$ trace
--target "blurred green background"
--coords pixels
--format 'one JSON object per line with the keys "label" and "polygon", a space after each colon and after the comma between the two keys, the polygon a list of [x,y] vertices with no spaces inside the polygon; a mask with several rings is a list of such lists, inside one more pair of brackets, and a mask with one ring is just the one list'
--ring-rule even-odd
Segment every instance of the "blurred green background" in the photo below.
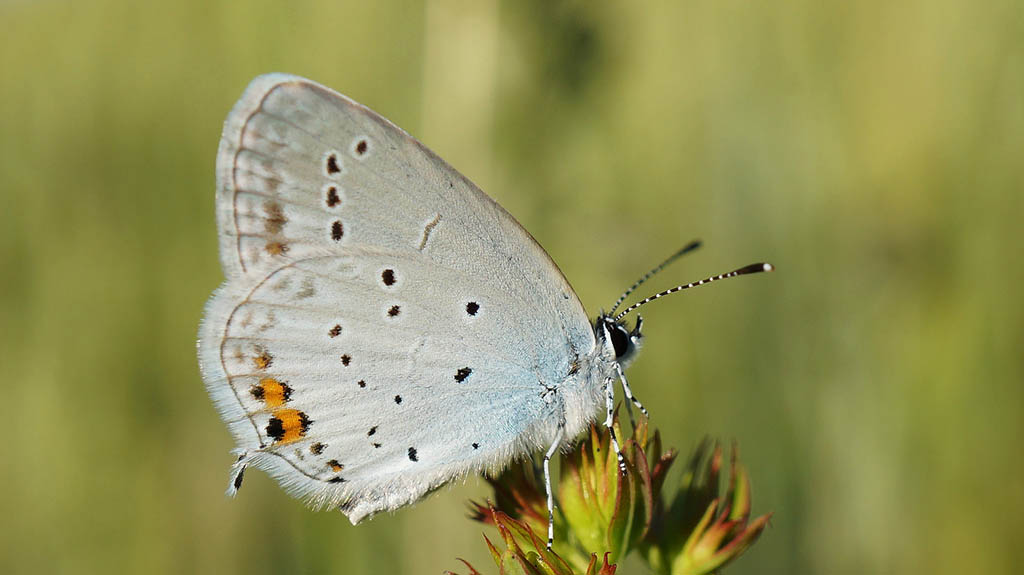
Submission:
{"label": "blurred green background", "polygon": [[[1024,461],[1019,444],[1024,436],[1024,263],[1024,8],[1018,0],[824,3],[715,1],[657,2],[243,2],[6,1],[0,3],[0,361],[9,400],[0,452],[0,571],[7,573],[431,573],[460,568],[456,555],[490,569],[479,526],[466,520],[465,500],[487,492],[478,480],[455,486],[416,506],[353,528],[341,514],[308,511],[261,473],[252,473],[237,501],[224,498],[232,441],[204,392],[195,357],[195,335],[203,304],[220,280],[213,206],[215,154],[223,118],[252,76],[272,70],[306,75],[365,103],[418,137],[498,200],[544,244],[594,314],[645,270],[692,237],[703,238],[706,247],[652,281],[645,293],[763,259],[776,263],[778,273],[701,288],[646,309],[647,345],[629,375],[668,442],[687,453],[704,434],[739,442],[754,483],[754,512],[776,511],[772,527],[729,573],[1012,573],[1024,563]],[[643,573],[641,565],[628,560],[619,573]]]}

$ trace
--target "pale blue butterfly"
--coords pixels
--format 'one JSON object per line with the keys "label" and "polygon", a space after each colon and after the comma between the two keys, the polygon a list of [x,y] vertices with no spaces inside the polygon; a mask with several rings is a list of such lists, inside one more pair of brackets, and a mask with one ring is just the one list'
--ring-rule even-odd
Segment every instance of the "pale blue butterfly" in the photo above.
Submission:
{"label": "pale blue butterfly", "polygon": [[338,507],[354,524],[372,514],[410,504],[453,478],[499,470],[513,459],[547,448],[544,463],[550,517],[552,506],[548,461],[563,441],[578,436],[603,406],[610,429],[614,402],[613,382],[620,380],[627,399],[646,413],[630,391],[623,369],[640,344],[640,317],[630,331],[622,320],[626,314],[656,297],[726,277],[770,270],[769,264],[757,264],[660,293],[612,316],[627,295],[654,272],[698,244],[689,244],[630,288],[608,313],[591,322],[577,296],[550,257],[504,209],[423,145],[376,113],[321,85],[299,77],[273,74],[258,77],[251,83],[226,120],[218,154],[216,206],[221,259],[227,280],[209,300],[199,336],[200,366],[207,388],[239,445],[228,492],[234,495],[248,466],[264,469],[292,494],[317,507]]}

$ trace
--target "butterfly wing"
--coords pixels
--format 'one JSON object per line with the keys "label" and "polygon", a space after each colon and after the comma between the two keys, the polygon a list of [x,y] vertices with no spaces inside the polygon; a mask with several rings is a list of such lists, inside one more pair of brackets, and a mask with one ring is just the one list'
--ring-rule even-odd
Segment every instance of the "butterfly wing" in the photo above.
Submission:
{"label": "butterfly wing", "polygon": [[319,506],[339,505],[354,522],[375,512],[406,505],[454,477],[500,465],[549,441],[563,413],[558,390],[576,360],[592,351],[596,343],[584,309],[560,271],[533,238],[493,200],[412,137],[368,109],[314,82],[293,76],[271,75],[255,78],[226,120],[217,162],[217,212],[221,260],[228,280],[209,302],[200,332],[200,364],[208,389],[240,445],[235,489],[247,464],[268,470],[291,493]]}

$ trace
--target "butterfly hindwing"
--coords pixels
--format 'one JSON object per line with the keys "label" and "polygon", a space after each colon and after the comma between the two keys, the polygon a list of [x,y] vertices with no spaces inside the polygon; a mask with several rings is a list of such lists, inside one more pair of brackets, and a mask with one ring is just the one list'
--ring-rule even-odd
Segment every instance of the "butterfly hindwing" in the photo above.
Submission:
{"label": "butterfly hindwing", "polygon": [[273,74],[255,79],[227,119],[218,159],[217,209],[222,261],[228,280],[208,305],[200,335],[200,362],[209,390],[239,443],[244,463],[269,470],[290,492],[319,505],[340,505],[354,522],[369,514],[409,503],[455,476],[498,466],[539,446],[555,432],[560,408],[551,387],[564,379],[574,359],[594,348],[594,336],[581,303],[547,255],[503,209],[414,139],[373,112],[311,81]]}

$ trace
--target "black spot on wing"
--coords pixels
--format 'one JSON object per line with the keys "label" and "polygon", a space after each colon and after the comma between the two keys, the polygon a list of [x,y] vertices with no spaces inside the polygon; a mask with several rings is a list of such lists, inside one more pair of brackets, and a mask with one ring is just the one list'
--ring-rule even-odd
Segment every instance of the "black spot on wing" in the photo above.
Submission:
{"label": "black spot on wing", "polygon": [[341,200],[336,187],[331,185],[327,190],[326,199],[326,205],[331,208],[335,207],[340,204]]}
{"label": "black spot on wing", "polygon": [[332,153],[328,155],[326,162],[326,170],[329,175],[336,175],[341,171],[336,154]]}
{"label": "black spot on wing", "polygon": [[280,418],[272,417],[266,427],[266,431],[267,435],[276,441],[280,440],[284,437],[285,431],[283,422]]}

